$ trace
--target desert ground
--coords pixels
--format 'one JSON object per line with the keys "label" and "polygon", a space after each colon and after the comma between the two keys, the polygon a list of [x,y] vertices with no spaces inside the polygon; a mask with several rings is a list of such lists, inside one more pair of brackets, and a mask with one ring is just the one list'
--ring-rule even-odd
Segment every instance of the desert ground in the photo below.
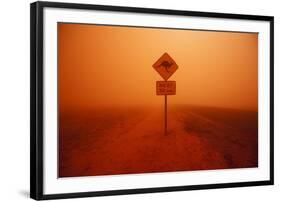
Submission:
{"label": "desert ground", "polygon": [[71,110],[60,112],[59,117],[59,177],[91,176],[102,175],[127,174],[160,172],[183,171],[258,167],[258,112],[251,111],[212,107],[177,105],[179,106],[168,106],[168,134],[164,135],[164,107],[117,107],[93,109]]}

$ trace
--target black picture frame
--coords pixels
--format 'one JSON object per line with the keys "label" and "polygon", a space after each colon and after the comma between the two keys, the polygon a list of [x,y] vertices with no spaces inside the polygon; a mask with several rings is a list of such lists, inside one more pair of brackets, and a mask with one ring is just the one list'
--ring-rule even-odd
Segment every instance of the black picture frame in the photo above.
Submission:
{"label": "black picture frame", "polygon": [[[268,16],[232,14],[226,13],[202,12],[177,10],[146,8],[111,6],[68,3],[46,2],[35,2],[30,5],[30,86],[30,170],[30,197],[37,200],[55,199],[87,197],[113,195],[132,194],[162,192],[180,191],[206,189],[253,186],[266,185],[274,185],[274,17]],[[44,21],[43,9],[47,7],[56,8],[97,10],[116,11],[135,13],[162,14],[166,15],[187,16],[193,16],[217,18],[235,19],[259,21],[266,21],[270,23],[270,107],[270,180],[263,181],[256,181],[233,183],[210,184],[166,187],[161,187],[121,190],[85,192],[45,195],[43,192],[43,130],[44,127],[43,122],[43,89],[43,40],[43,25]]]}

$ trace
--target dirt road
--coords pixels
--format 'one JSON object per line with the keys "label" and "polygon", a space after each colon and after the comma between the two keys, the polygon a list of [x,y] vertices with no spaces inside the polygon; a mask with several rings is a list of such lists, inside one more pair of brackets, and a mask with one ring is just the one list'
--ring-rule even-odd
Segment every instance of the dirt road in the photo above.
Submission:
{"label": "dirt road", "polygon": [[60,177],[122,174],[156,172],[183,171],[193,170],[256,167],[258,162],[257,151],[257,112],[231,110],[227,109],[196,107],[179,107],[171,107],[168,112],[168,134],[164,135],[164,117],[162,108],[156,108],[124,111],[112,110],[106,114],[102,112],[86,111],[78,116],[76,113],[70,113],[60,118],[60,136],[59,153],[60,151],[59,173]]}

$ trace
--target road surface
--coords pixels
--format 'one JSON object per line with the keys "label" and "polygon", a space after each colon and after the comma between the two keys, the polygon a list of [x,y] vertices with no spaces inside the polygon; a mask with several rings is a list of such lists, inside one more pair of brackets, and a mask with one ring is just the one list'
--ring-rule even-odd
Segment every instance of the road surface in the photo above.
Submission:
{"label": "road surface", "polygon": [[160,172],[201,170],[212,169],[243,168],[258,166],[258,151],[257,112],[205,107],[177,106],[168,108],[168,134],[164,135],[164,112],[162,108],[155,108],[133,109],[124,110],[120,109],[100,110],[86,110],[82,112],[72,112],[66,113],[60,117],[59,156],[59,177],[105,175]]}

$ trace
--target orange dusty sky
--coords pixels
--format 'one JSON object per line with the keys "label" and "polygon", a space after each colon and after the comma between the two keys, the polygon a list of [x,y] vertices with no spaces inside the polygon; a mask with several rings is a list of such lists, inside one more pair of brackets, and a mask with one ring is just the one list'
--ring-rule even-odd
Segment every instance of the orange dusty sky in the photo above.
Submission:
{"label": "orange dusty sky", "polygon": [[62,109],[87,107],[141,105],[163,105],[164,97],[156,95],[156,81],[162,79],[152,66],[165,51],[175,60],[179,68],[169,80],[176,80],[177,95],[168,96],[168,104],[191,104],[257,110],[258,100],[258,34],[250,33],[217,32],[205,31],[180,30],[149,28],[143,28],[112,26],[105,26],[74,24],[58,24],[59,66],[59,102]]}

